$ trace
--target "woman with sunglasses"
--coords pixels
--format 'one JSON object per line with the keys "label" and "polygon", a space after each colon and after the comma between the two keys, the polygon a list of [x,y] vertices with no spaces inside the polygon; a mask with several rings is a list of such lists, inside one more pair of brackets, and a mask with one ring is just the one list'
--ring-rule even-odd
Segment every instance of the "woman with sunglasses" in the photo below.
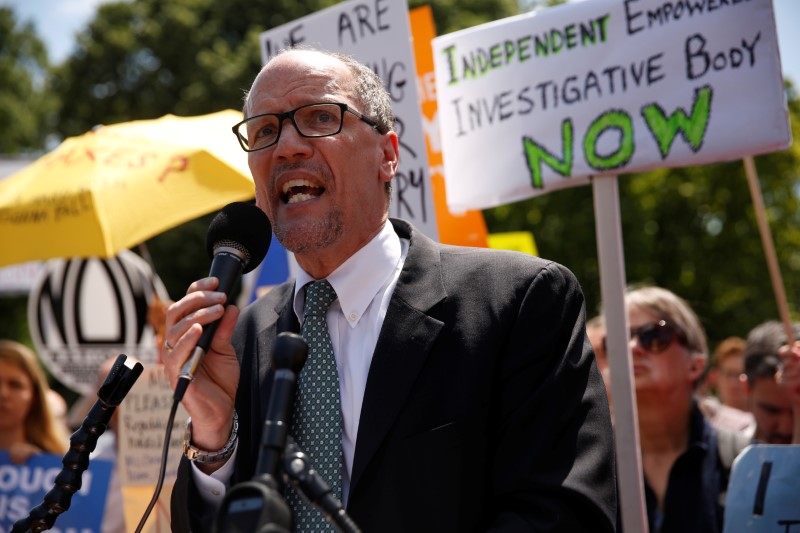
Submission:
{"label": "woman with sunglasses", "polygon": [[626,305],[631,332],[630,341],[637,400],[640,437],[649,525],[651,533],[690,532],[716,533],[722,531],[724,512],[720,497],[726,490],[728,474],[718,455],[717,432],[704,418],[696,402],[695,390],[703,375],[707,360],[707,343],[703,328],[697,316],[686,301],[666,289],[655,287],[631,289],[626,296]]}

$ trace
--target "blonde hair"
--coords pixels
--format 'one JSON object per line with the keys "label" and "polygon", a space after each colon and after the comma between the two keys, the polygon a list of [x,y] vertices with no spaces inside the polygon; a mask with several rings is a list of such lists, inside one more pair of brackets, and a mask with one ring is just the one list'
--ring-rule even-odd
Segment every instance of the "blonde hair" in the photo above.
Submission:
{"label": "blonde hair", "polygon": [[24,422],[25,438],[27,442],[36,446],[48,453],[62,454],[66,452],[68,440],[65,430],[52,413],[47,396],[47,392],[50,388],[36,356],[27,346],[11,340],[0,340],[0,359],[21,369],[30,378],[34,391],[34,396],[30,411]]}
{"label": "blonde hair", "polygon": [[720,342],[713,354],[713,363],[718,366],[725,360],[735,356],[744,356],[747,345],[746,341],[740,337],[732,336],[734,337],[729,337]]}

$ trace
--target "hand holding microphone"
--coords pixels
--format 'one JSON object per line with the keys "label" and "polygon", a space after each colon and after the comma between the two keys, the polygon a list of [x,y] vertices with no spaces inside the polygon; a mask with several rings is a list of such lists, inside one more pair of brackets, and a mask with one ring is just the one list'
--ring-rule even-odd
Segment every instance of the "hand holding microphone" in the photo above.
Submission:
{"label": "hand holding microphone", "polygon": [[217,450],[225,444],[231,429],[234,399],[239,378],[239,364],[230,340],[238,315],[238,309],[227,301],[242,274],[256,267],[265,256],[271,239],[271,226],[265,214],[252,204],[239,202],[227,205],[211,222],[207,237],[207,250],[213,259],[209,277],[191,283],[186,295],[168,308],[166,322],[165,345],[162,351],[166,372],[175,391],[175,400],[182,400],[193,421],[193,443],[200,449]]}

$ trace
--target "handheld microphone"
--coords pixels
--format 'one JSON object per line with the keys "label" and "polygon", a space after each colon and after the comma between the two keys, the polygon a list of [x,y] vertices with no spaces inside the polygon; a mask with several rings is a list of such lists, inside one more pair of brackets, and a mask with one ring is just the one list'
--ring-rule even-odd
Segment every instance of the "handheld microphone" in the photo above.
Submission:
{"label": "handheld microphone", "polygon": [[[209,227],[206,242],[207,251],[212,259],[212,263],[209,276],[218,278],[219,282],[218,291],[224,292],[229,298],[233,289],[243,274],[252,270],[261,263],[267,252],[271,241],[271,225],[265,214],[255,205],[244,202],[236,202],[226,205],[219,214],[215,216]],[[180,371],[174,397],[175,401],[180,401],[196,373],[216,331],[219,321],[215,321],[203,327],[203,332],[193,352]]]}

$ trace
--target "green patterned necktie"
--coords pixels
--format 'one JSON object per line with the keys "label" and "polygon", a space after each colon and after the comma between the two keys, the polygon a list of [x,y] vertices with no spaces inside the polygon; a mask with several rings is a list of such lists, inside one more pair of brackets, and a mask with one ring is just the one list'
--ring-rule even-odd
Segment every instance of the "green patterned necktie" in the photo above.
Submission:
{"label": "green patterned necktie", "polygon": [[[341,475],[343,462],[342,441],[342,420],[338,374],[332,344],[325,317],[328,308],[337,297],[334,289],[326,279],[307,284],[303,324],[300,333],[309,345],[309,357],[299,375],[291,432],[297,444],[309,457],[312,465],[331,487],[336,498],[341,500]],[[312,507],[291,488],[287,494],[287,500],[294,513],[294,530],[303,532],[318,531],[335,531],[320,511]]]}

